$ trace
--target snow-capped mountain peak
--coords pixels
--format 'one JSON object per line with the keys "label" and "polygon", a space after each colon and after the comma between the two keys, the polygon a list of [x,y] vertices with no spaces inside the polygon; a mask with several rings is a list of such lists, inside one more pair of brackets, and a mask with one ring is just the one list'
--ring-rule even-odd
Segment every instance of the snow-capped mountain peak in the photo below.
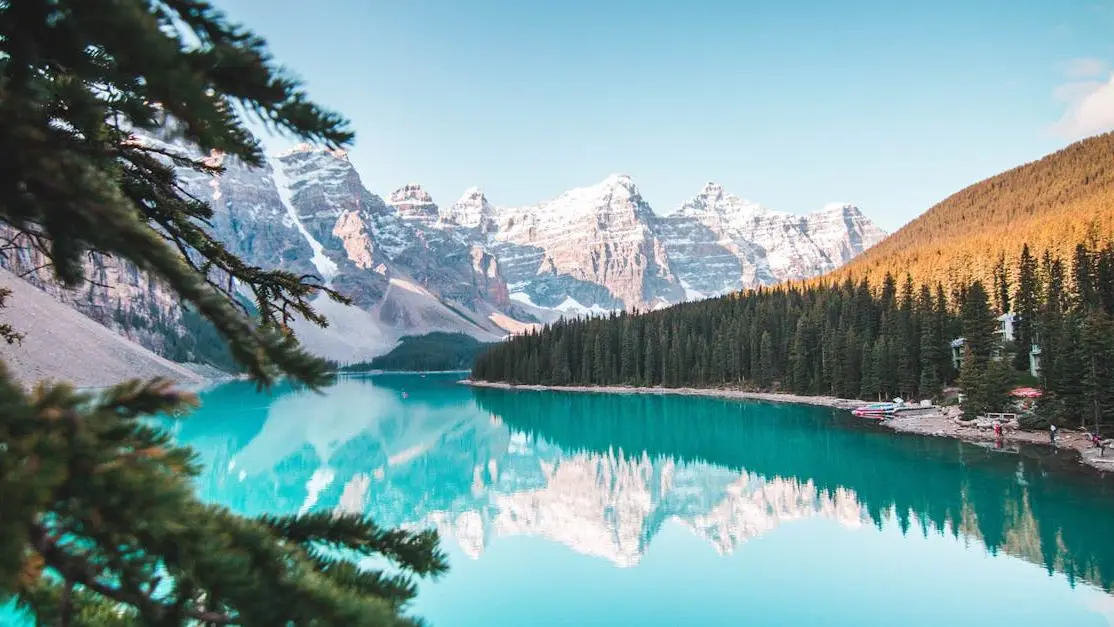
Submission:
{"label": "snow-capped mountain peak", "polygon": [[708,214],[730,217],[747,217],[768,212],[769,211],[759,204],[726,192],[720,184],[713,182],[707,182],[699,194],[683,204],[675,213],[683,215],[698,216]]}
{"label": "snow-capped mountain peak", "polygon": [[464,191],[461,197],[458,199],[457,204],[466,203],[480,203],[487,204],[488,201],[483,191],[478,187],[473,186]]}
{"label": "snow-capped mountain peak", "polygon": [[637,190],[632,178],[630,175],[623,173],[612,173],[603,180],[601,184],[611,186],[620,186],[629,189]]}
{"label": "snow-capped mountain peak", "polygon": [[845,211],[849,209],[857,209],[857,207],[851,203],[841,202],[828,202],[819,210],[822,212],[830,212]]}
{"label": "snow-capped mountain peak", "polygon": [[410,183],[393,191],[387,199],[387,203],[395,208],[399,215],[405,219],[412,219],[424,221],[435,221],[438,217],[438,207],[433,201],[431,195],[418,184]]}
{"label": "snow-capped mountain peak", "polygon": [[810,215],[827,215],[850,216],[861,216],[862,212],[857,205],[851,203],[841,202],[831,202],[826,204],[819,210]]}
{"label": "snow-capped mountain peak", "polygon": [[626,174],[618,173],[610,175],[597,185],[591,187],[599,190],[615,199],[623,200],[628,199],[637,201],[641,201],[641,195],[639,190],[632,177]]}
{"label": "snow-capped mountain peak", "polygon": [[705,184],[698,197],[702,198],[709,202],[713,203],[722,200],[724,195],[724,191],[721,185],[712,181],[710,181]]}
{"label": "snow-capped mountain peak", "polygon": [[347,151],[340,149],[333,149],[307,143],[299,143],[292,147],[275,155],[276,159],[283,159],[287,157],[301,153],[318,153],[325,154],[344,161],[348,161]]}
{"label": "snow-capped mountain peak", "polygon": [[610,175],[597,184],[572,189],[554,199],[531,208],[533,212],[541,214],[539,219],[547,221],[554,219],[575,219],[581,216],[603,214],[619,208],[630,208],[650,210],[648,205],[644,202],[637,186],[629,175],[617,173]]}
{"label": "snow-capped mountain peak", "polygon": [[440,211],[441,222],[471,228],[484,227],[491,217],[494,211],[485,194],[477,187],[473,187],[466,190],[459,199],[448,208]]}

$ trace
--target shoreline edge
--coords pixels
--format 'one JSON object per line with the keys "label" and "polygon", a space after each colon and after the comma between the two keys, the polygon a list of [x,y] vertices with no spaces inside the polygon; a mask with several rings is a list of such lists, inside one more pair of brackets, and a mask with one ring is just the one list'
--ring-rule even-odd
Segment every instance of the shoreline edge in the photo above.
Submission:
{"label": "shoreline edge", "polygon": [[[464,379],[457,383],[472,387],[513,390],[567,392],[573,393],[665,395],[702,397],[806,405],[847,411],[870,404],[866,401],[825,396],[812,396],[777,393],[747,392],[740,390],[712,388],[676,388],[621,386],[565,386],[525,385]],[[981,430],[973,425],[962,424],[944,412],[940,413],[870,421],[896,432],[954,439],[977,444],[993,443],[995,439],[992,432]],[[1102,456],[1082,433],[1061,429],[1056,448],[1073,450],[1079,454],[1079,463],[1103,473],[1114,469],[1114,450],[1109,457]],[[1048,436],[1044,432],[1009,430],[1003,440],[1003,445],[1049,446]]]}

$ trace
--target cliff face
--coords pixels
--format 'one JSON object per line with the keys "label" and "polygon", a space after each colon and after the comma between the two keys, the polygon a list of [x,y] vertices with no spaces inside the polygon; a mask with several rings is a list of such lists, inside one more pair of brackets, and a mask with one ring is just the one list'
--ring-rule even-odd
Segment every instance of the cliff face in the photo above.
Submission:
{"label": "cliff face", "polygon": [[[540,305],[553,307],[569,298],[585,306],[597,305],[609,309],[617,306],[642,307],[680,301],[684,295],[670,269],[667,254],[651,226],[654,214],[630,178],[624,175],[612,175],[598,185],[569,191],[554,200],[531,207],[501,210],[496,217],[495,240],[533,251],[533,255],[522,255],[513,247],[504,247],[496,251],[517,264],[515,287]],[[562,285],[551,280],[544,287],[532,285],[531,274],[570,278]],[[611,298],[593,294],[595,290],[582,288],[579,284],[601,287]]]}
{"label": "cliff face", "polygon": [[149,350],[164,355],[167,351],[169,342],[186,332],[182,325],[182,312],[177,298],[167,289],[130,263],[95,253],[88,255],[85,262],[87,282],[73,289],[64,288],[54,281],[48,258],[30,245],[28,241],[7,228],[0,228],[0,238],[13,241],[13,245],[0,254],[0,267],[8,271],[6,283],[10,283],[20,278],[91,319]]}
{"label": "cliff face", "polygon": [[886,235],[866,218],[856,206],[836,203],[803,217],[771,210],[727,193],[716,183],[707,183],[701,192],[672,214],[658,220],[657,225],[675,268],[690,297],[715,295],[725,291],[811,277],[838,267],[882,240]]}
{"label": "cliff face", "polygon": [[0,357],[9,373],[18,381],[29,388],[44,379],[67,381],[79,387],[98,387],[116,384],[126,379],[160,377],[168,378],[183,384],[200,384],[204,379],[188,368],[165,359],[110,329],[7,271],[0,268],[0,284],[12,291],[4,310],[0,312],[0,321],[10,324],[23,334],[22,340],[15,344],[0,342]]}

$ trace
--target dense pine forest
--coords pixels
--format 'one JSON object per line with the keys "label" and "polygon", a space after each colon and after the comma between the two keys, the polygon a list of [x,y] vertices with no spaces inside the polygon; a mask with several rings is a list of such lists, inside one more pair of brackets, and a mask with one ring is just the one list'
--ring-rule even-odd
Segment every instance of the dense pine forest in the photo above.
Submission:
{"label": "dense pine forest", "polygon": [[[1006,409],[1012,387],[1030,381],[1030,348],[1040,345],[1040,382],[1046,390],[1035,415],[1027,417],[1032,427],[1051,422],[1097,428],[1114,424],[1114,302],[1114,242],[1100,246],[1079,245],[1068,260],[1049,250],[1036,254],[1025,245],[1016,259],[998,258],[988,283],[977,280],[948,289],[943,283],[917,284],[909,274],[899,280],[887,273],[876,287],[868,279],[822,284],[793,284],[735,294],[646,313],[563,320],[494,347],[475,362],[472,376],[482,380],[554,385],[725,386],[866,399],[940,398],[946,386],[958,384],[967,396],[963,404],[966,417]],[[1003,342],[998,317],[1007,312],[1015,315],[1013,342]],[[954,367],[952,341],[962,337],[960,369]]]}
{"label": "dense pine forest", "polygon": [[433,332],[420,336],[406,336],[401,339],[400,344],[387,354],[376,357],[369,362],[361,362],[342,366],[337,369],[344,372],[364,372],[372,370],[411,371],[442,371],[467,369],[490,344],[481,342],[466,334],[462,333]]}

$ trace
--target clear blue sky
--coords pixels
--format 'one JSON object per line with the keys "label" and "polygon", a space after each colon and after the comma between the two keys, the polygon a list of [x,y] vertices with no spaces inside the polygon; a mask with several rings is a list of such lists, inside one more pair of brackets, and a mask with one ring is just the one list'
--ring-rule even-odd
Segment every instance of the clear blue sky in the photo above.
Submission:
{"label": "clear blue sky", "polygon": [[893,230],[965,185],[1051,152],[1077,138],[1114,127],[1114,0],[761,1],[556,0],[216,0],[232,16],[268,39],[277,58],[306,82],[313,98],[351,118],[358,137],[350,156],[370,189],[382,195],[407,182],[420,182],[441,205],[453,202],[468,186],[480,186],[495,205],[519,205],[550,199],[566,189],[593,183],[614,172],[630,173],[657,212],[669,212],[712,179],[733,193],[781,210],[804,214],[830,201],[856,202],[884,228]]}

